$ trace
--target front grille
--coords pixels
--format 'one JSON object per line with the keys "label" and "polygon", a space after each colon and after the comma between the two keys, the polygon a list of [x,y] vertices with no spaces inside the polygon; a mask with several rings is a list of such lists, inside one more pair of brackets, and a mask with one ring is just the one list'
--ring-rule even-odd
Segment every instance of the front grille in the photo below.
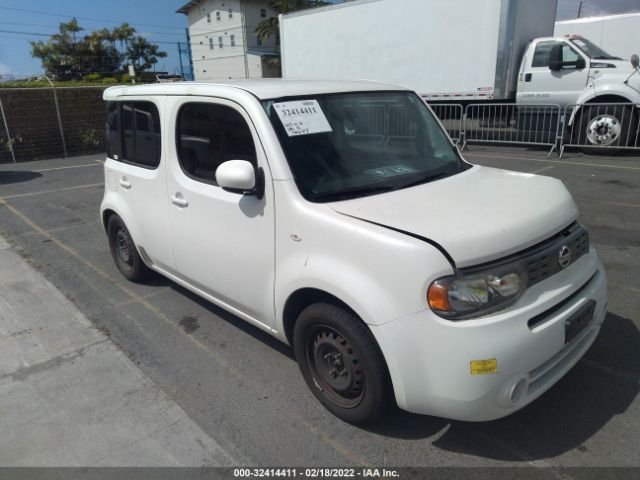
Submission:
{"label": "front grille", "polygon": [[533,285],[542,281],[563,269],[559,261],[559,252],[563,246],[569,247],[571,254],[570,260],[567,266],[575,262],[589,250],[589,237],[587,231],[579,224],[576,222],[571,225],[556,235],[538,245],[523,255],[527,268],[529,286]]}

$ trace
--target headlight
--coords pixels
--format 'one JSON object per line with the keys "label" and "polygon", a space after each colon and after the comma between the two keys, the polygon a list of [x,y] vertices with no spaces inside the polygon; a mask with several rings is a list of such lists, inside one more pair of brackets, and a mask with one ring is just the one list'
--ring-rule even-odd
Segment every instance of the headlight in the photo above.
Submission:
{"label": "headlight", "polygon": [[514,263],[503,266],[490,268],[486,270],[466,272],[453,276],[441,278],[433,282],[428,289],[428,302],[431,309],[440,316],[454,320],[481,316],[505,307],[514,302],[527,287],[527,271],[524,263]]}

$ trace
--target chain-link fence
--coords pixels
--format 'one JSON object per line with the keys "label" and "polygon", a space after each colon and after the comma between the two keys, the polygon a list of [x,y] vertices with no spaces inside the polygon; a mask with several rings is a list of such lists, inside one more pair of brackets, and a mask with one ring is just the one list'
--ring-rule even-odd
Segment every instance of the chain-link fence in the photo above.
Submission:
{"label": "chain-link fence", "polygon": [[12,162],[96,153],[104,150],[104,136],[106,113],[102,96],[105,87],[49,87],[45,88],[0,88],[0,162]]}
{"label": "chain-link fence", "polygon": [[[618,149],[640,149],[640,106],[628,103],[598,103],[582,105],[570,105],[563,110],[557,105],[488,104],[452,104],[431,104],[430,106],[453,140],[464,148],[471,143],[542,145],[551,147],[550,155],[556,149],[561,157],[565,147],[576,147],[591,151],[611,152]],[[106,111],[102,97],[105,87],[0,88],[0,163],[13,162],[97,153],[104,151]],[[376,136],[409,137],[414,134],[405,108],[385,109],[384,105],[369,105],[367,111],[355,116],[359,123],[352,128],[361,135]]]}

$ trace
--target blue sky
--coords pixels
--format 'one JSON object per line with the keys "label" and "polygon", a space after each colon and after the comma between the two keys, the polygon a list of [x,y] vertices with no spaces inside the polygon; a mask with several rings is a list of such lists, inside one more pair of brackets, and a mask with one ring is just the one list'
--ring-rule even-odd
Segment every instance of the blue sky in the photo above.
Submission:
{"label": "blue sky", "polygon": [[[168,57],[160,60],[157,66],[157,70],[173,73],[179,66],[176,41],[186,42],[184,30],[187,25],[186,16],[174,12],[187,1],[185,0],[18,0],[0,0],[0,75],[13,75],[20,77],[42,73],[40,62],[31,58],[29,40],[46,40],[47,37],[29,34],[20,34],[12,32],[31,32],[41,34],[50,34],[56,32],[58,24],[76,16],[83,27],[90,31],[96,29],[116,26],[123,22],[128,22],[151,41],[159,42],[163,50],[168,53]],[[583,0],[583,16],[634,11],[640,11],[640,0]],[[559,0],[558,19],[575,18],[581,0]]]}
{"label": "blue sky", "polygon": [[[5,75],[10,74],[20,77],[42,73],[41,64],[30,56],[30,40],[46,40],[47,37],[6,32],[30,32],[44,34],[56,33],[58,24],[76,16],[81,26],[89,31],[104,28],[111,28],[126,21],[151,41],[159,42],[162,49],[168,53],[168,58],[159,59],[156,70],[174,72],[179,66],[176,41],[186,42],[185,28],[188,26],[186,16],[174,12],[187,1],[163,0],[53,0],[0,0],[0,74]],[[12,8],[30,11],[8,10]],[[51,14],[42,14],[33,12],[47,12]]]}

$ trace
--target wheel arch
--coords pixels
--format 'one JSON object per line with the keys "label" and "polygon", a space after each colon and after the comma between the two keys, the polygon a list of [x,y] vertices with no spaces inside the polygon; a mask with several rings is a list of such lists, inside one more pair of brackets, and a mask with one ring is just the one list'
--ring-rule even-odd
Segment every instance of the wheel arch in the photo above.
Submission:
{"label": "wheel arch", "polygon": [[[589,105],[611,103],[625,103],[634,104],[634,102],[629,98],[617,93],[607,93],[609,94],[598,95],[579,99],[576,103],[578,105]],[[575,122],[579,120],[584,109],[579,106],[573,110],[573,111],[567,125],[572,126]]]}
{"label": "wheel arch", "polygon": [[283,327],[286,339],[289,345],[293,346],[293,332],[296,320],[301,312],[310,305],[318,303],[328,303],[342,308],[349,312],[365,324],[360,315],[344,301],[332,294],[321,289],[320,288],[301,288],[291,293],[286,300],[283,310],[282,317]]}
{"label": "wheel arch", "polygon": [[107,229],[109,220],[113,215],[118,215],[116,211],[112,209],[108,208],[103,211],[101,216],[102,220],[103,227],[106,233]]}

